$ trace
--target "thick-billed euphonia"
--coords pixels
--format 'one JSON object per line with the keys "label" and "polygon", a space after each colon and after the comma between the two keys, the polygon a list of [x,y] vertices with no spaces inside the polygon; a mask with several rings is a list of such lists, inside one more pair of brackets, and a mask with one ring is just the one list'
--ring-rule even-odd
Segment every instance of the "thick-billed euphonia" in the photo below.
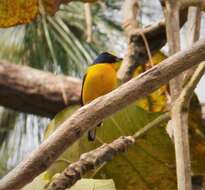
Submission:
{"label": "thick-billed euphonia", "polygon": [[[105,52],[104,52],[102,53],[101,53],[87,69],[86,74],[84,75],[81,94],[81,104],[84,105],[90,102],[96,98],[100,96],[104,95],[113,90],[117,85],[117,70],[119,67],[119,63],[123,60],[109,53]],[[88,140],[92,141],[95,140],[96,130],[96,128],[92,129],[92,130],[88,131]],[[100,123],[98,126],[102,125]]]}

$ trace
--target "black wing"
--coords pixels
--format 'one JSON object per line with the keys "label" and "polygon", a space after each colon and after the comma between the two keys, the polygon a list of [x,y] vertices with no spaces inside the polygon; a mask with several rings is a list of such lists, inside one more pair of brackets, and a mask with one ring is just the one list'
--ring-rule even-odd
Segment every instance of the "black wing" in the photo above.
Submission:
{"label": "black wing", "polygon": [[84,84],[87,74],[85,74],[83,78],[81,91],[80,102],[81,106],[83,106],[84,105],[83,100],[83,90]]}

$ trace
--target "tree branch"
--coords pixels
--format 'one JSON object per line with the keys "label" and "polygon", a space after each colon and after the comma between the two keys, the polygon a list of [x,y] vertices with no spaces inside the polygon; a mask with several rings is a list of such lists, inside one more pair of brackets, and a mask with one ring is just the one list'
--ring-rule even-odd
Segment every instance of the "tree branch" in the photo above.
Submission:
{"label": "tree branch", "polygon": [[162,123],[168,121],[170,118],[169,113],[164,113],[164,114],[160,116],[148,124],[132,136],[130,136],[120,137],[109,144],[105,144],[96,149],[89,152],[81,155],[80,159],[76,162],[73,163],[66,168],[60,175],[60,176],[55,179],[51,183],[48,187],[47,190],[63,190],[67,188],[69,188],[85,174],[89,171],[102,165],[108,161],[112,160],[113,158],[114,157],[120,153],[125,152],[129,147],[135,143],[135,140],[139,138],[151,129],[158,126]]}
{"label": "tree branch", "polygon": [[[188,137],[188,132],[186,134],[186,130],[188,131],[188,125],[183,125],[181,119],[183,118],[188,120],[182,112],[176,112],[175,106],[171,110],[171,119],[172,117],[171,123],[174,128],[174,136],[175,154],[176,164],[177,180],[178,190],[191,190],[192,188],[191,186],[190,157]],[[164,10],[166,21],[166,25],[167,39],[169,47],[169,55],[172,55],[179,51],[180,51],[180,24],[179,19],[180,1],[165,0],[165,5]],[[183,82],[183,74],[181,74],[172,79],[169,84],[170,88],[172,105],[176,100],[181,93]]]}
{"label": "tree branch", "polygon": [[140,98],[142,98],[157,89],[162,85],[166,83],[180,73],[205,60],[205,38],[193,45],[193,47],[178,53],[165,60],[144,73],[122,85],[118,88],[107,94],[98,98],[76,111],[73,115],[60,125],[54,133],[46,140],[43,143],[15,168],[0,181],[0,190],[6,190],[10,189],[14,190],[22,187],[48,168],[61,154],[87,131],[95,127],[102,120]]}
{"label": "tree branch", "polygon": [[[138,22],[137,17],[139,14],[139,0],[125,0],[122,6],[123,18],[123,23],[122,25],[124,29],[125,33],[128,38],[129,41],[130,39],[130,35],[133,30],[138,28],[139,26]],[[124,80],[126,77],[126,73],[130,65],[133,65],[134,63],[133,55],[135,54],[135,44],[133,43],[129,43],[127,49],[126,55],[125,55],[121,66],[118,72],[118,78],[124,81]]]}
{"label": "tree branch", "polygon": [[[70,77],[66,77],[62,75],[56,75],[46,72],[37,70],[30,67],[12,64],[4,61],[0,61],[0,105],[22,112],[36,114],[41,116],[52,117],[64,108],[70,105],[77,104],[80,102],[81,81],[77,79]],[[65,94],[63,98],[62,87]]]}
{"label": "tree branch", "polygon": [[204,9],[205,7],[205,0],[180,0],[180,6],[183,7],[196,6],[202,9]]}
{"label": "tree branch", "polygon": [[[175,144],[177,144],[176,149],[177,155],[180,159],[177,160],[177,171],[180,172],[180,176],[178,172],[178,188],[182,190],[182,188],[186,190],[191,189],[191,179],[190,174],[191,174],[190,157],[189,145],[188,128],[188,113],[190,101],[193,94],[195,88],[205,71],[205,62],[202,62],[195,71],[192,77],[186,86],[185,86],[175,104],[172,109],[172,111],[179,117],[174,118],[172,121],[174,126],[175,134],[174,138],[175,140]],[[182,150],[181,147],[185,147]],[[190,181],[187,181],[187,179],[190,180]]]}
{"label": "tree branch", "polygon": [[[188,15],[187,28],[188,46],[192,46],[193,44],[194,43],[199,40],[200,35],[201,21],[201,8],[199,7],[194,7],[190,6],[188,9]],[[187,134],[188,126],[189,126],[188,119],[190,111],[190,104],[191,98],[193,95],[193,90],[191,93],[191,91],[189,92],[191,97],[187,98],[187,102],[185,103],[185,107],[187,107],[186,111],[184,110],[182,114],[183,116],[183,118],[179,118],[182,120],[187,119],[187,120],[182,126],[185,130],[184,130]],[[192,186],[192,190],[202,189],[203,183],[203,176],[195,176],[195,175],[191,177]],[[185,76],[184,81],[185,85],[188,80],[190,84],[191,83],[190,78],[193,79],[192,76],[196,74],[193,73],[196,72],[196,67],[198,66],[194,66],[194,67],[185,72]],[[181,110],[183,106],[183,104],[178,105],[181,106]],[[196,81],[198,76],[195,77]],[[194,84],[190,85],[193,86],[194,86]],[[183,89],[184,92],[184,90],[186,91],[186,89]],[[187,88],[188,86],[184,87]],[[188,92],[188,91],[186,92],[187,94]]]}
{"label": "tree branch", "polygon": [[[201,11],[199,7],[189,7],[188,12],[187,30],[187,35],[189,39],[187,40],[188,42],[188,46],[192,46],[192,44],[199,40],[200,35],[201,21]],[[190,69],[185,73],[185,80],[184,78],[185,83],[191,78],[196,68],[194,67]]]}
{"label": "tree branch", "polygon": [[[167,41],[166,37],[166,33],[165,20],[161,20],[161,21],[150,26],[141,29],[134,27],[130,28],[129,35],[129,41],[128,48],[132,48],[132,50],[127,50],[133,53],[129,55],[129,60],[130,60],[127,64],[128,66],[127,71],[123,71],[123,76],[121,73],[119,77],[120,78],[124,81],[129,81],[132,77],[133,73],[137,66],[145,64],[149,59],[146,46],[144,42],[143,36],[144,36],[149,46],[150,51],[152,55],[158,51],[165,45]],[[184,26],[183,25],[187,19],[187,9],[184,9],[180,11],[180,26]]]}

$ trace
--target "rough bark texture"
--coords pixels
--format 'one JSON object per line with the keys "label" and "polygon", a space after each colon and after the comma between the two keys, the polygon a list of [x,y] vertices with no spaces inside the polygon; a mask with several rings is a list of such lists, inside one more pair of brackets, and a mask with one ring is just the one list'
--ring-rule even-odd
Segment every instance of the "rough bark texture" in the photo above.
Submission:
{"label": "rough bark texture", "polygon": [[[185,87],[183,89],[180,95],[172,109],[175,114],[179,116],[174,119],[175,134],[174,138],[179,150],[177,155],[175,155],[179,157],[176,164],[177,164],[177,168],[180,173],[180,176],[178,173],[178,189],[186,190],[190,189],[191,190],[191,174],[190,153],[189,143],[188,130],[188,113],[190,101],[192,97],[194,90],[205,71],[205,62],[202,62],[197,68],[194,73],[192,77]],[[177,128],[181,127],[181,129]]]}
{"label": "rough bark texture", "polygon": [[[179,190],[191,190],[191,176],[190,161],[190,157],[188,135],[188,114],[185,114],[177,110],[181,110],[181,105],[175,104],[171,110],[172,126],[174,129],[174,134],[175,156],[176,162],[177,184]],[[179,12],[180,8],[179,3],[180,1],[165,0],[165,4],[164,11],[166,20],[166,24],[167,40],[169,48],[169,55],[172,55],[179,51],[180,51],[180,29]],[[171,100],[172,104],[174,104],[181,92],[183,84],[183,74],[181,74],[172,79],[169,84],[171,95]]]}
{"label": "rough bark texture", "polygon": [[205,38],[196,43],[193,47],[175,54],[149,70],[135,78],[132,79],[115,90],[107,94],[96,99],[78,110],[74,114],[58,127],[56,131],[34,151],[14,169],[0,181],[0,190],[6,190],[10,189],[14,190],[22,187],[34,179],[38,175],[47,169],[58,157],[61,154],[87,131],[93,128],[101,121],[105,118],[123,108],[137,99],[142,98],[146,96],[182,72],[205,60]]}
{"label": "rough bark texture", "polygon": [[81,82],[80,80],[71,77],[67,77],[59,75],[58,76],[50,73],[37,70],[29,67],[12,64],[8,63],[4,61],[0,61],[0,105],[11,108],[18,111],[35,114],[42,116],[51,117],[64,108],[70,105],[79,103],[80,98]]}

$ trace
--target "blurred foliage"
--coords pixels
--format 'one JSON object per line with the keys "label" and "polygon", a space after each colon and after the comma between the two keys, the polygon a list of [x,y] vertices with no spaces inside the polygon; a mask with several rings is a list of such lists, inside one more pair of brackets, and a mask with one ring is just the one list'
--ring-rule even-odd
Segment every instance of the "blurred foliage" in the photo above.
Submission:
{"label": "blurred foliage", "polygon": [[19,163],[22,159],[26,155],[32,150],[38,146],[40,142],[42,142],[44,128],[48,123],[49,119],[41,118],[36,117],[38,116],[33,116],[31,115],[29,116],[25,114],[21,114],[10,110],[5,109],[1,109],[1,114],[3,117],[0,116],[0,138],[2,141],[0,145],[0,179],[6,173]]}

